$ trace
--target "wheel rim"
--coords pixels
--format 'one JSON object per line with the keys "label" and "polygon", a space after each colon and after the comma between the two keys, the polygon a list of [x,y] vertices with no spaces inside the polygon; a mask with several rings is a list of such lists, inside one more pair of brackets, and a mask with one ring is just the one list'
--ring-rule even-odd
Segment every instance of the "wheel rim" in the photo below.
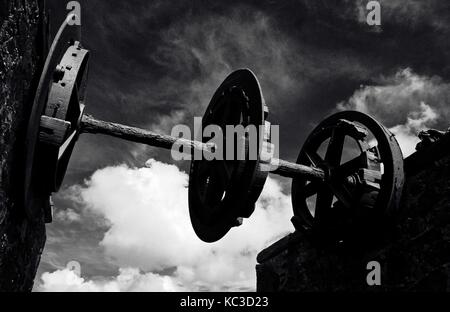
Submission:
{"label": "wheel rim", "polygon": [[[351,111],[337,113],[323,121],[312,133],[306,141],[300,153],[297,163],[321,167],[327,174],[326,182],[309,181],[303,178],[294,178],[292,186],[292,200],[295,218],[305,227],[310,228],[346,227],[350,222],[365,222],[371,218],[378,220],[382,217],[391,216],[398,208],[404,179],[403,168],[403,157],[395,137],[382,125],[373,118],[363,113]],[[356,172],[364,169],[367,176],[375,176],[377,170],[380,176],[372,185],[365,185],[364,188],[354,189],[348,186],[350,180]],[[355,139],[361,154],[357,157],[352,157],[347,161],[341,161],[347,138]],[[363,139],[357,132],[350,134],[336,125],[343,120],[355,124],[366,130],[368,135]],[[319,155],[318,150],[324,146],[326,150]]]}

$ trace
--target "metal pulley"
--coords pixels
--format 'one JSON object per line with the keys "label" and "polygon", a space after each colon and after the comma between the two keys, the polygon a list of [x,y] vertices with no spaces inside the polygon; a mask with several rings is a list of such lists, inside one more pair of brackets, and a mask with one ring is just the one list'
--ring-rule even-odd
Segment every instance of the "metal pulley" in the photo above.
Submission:
{"label": "metal pulley", "polygon": [[[206,242],[214,242],[226,235],[231,228],[241,225],[243,219],[251,216],[269,173],[293,178],[292,195],[294,214],[293,222],[297,229],[314,228],[328,230],[335,220],[340,224],[353,220],[361,220],[360,215],[383,215],[394,213],[399,203],[403,182],[403,157],[394,136],[373,118],[359,112],[341,112],[323,121],[313,132],[306,142],[296,164],[273,158],[273,147],[270,137],[269,109],[266,104],[257,78],[249,69],[240,69],[228,76],[214,94],[203,118],[203,128],[216,124],[225,134],[227,126],[256,127],[256,157],[252,158],[250,138],[243,136],[230,146],[224,136],[223,147],[242,151],[244,157],[233,160],[192,160],[189,178],[189,209],[192,225],[199,238]],[[128,126],[99,120],[84,114],[89,53],[80,43],[79,26],[69,26],[66,21],[61,27],[49,53],[41,78],[28,128],[26,166],[24,192],[25,204],[29,218],[38,215],[30,203],[37,193],[43,198],[58,190],[64,178],[72,152],[81,133],[102,134],[165,149],[172,149],[175,144],[206,153],[212,153],[216,147],[206,141],[191,141]],[[349,139],[353,144],[350,150],[357,153],[352,157],[344,146]]]}

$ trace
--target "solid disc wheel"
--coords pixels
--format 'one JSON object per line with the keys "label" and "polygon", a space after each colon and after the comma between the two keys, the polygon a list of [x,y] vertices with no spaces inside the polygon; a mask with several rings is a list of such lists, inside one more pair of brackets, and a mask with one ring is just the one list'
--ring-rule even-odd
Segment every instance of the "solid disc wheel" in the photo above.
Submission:
{"label": "solid disc wheel", "polygon": [[319,229],[325,231],[340,233],[348,231],[355,227],[364,227],[370,222],[375,222],[394,213],[398,207],[404,179],[403,166],[403,157],[397,141],[392,133],[370,116],[359,112],[347,111],[333,115],[322,122],[307,139],[300,153],[297,163],[323,169],[327,174],[325,181],[313,181],[301,177],[293,179],[292,190],[292,200],[294,212],[294,224],[298,227]]}
{"label": "solid disc wheel", "polygon": [[[259,172],[260,160],[248,160],[249,150],[248,138],[241,140],[235,137],[234,154],[235,158],[240,147],[246,156],[240,160],[226,160],[226,126],[234,126],[241,125],[245,127],[252,125],[259,127],[265,124],[265,105],[258,81],[252,72],[248,70],[238,70],[230,75],[219,88],[214,95],[203,119],[203,130],[210,125],[218,125],[223,131],[223,156],[225,160],[194,160],[191,165],[189,184],[189,208],[192,225],[199,238],[206,242],[214,242],[220,239],[233,227],[240,225],[240,218],[247,218],[253,213],[255,203],[261,192],[267,175]],[[258,131],[258,158],[265,136]],[[205,144],[210,138],[204,138]]]}

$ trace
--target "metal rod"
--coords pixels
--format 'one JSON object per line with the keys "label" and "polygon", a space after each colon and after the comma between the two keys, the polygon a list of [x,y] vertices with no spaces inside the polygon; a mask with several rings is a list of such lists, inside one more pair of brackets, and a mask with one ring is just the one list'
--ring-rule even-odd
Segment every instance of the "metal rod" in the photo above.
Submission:
{"label": "metal rod", "polygon": [[199,150],[207,153],[211,152],[212,145],[196,141],[193,141],[156,133],[151,131],[145,130],[139,128],[127,126],[116,123],[108,122],[99,120],[87,115],[83,115],[81,122],[81,133],[102,134],[123,139],[131,142],[140,143],[152,146],[171,150],[175,143],[181,146],[184,146],[192,150]]}
{"label": "metal rod", "polygon": [[272,159],[271,165],[276,168],[271,173],[290,178],[294,178],[299,176],[303,176],[311,179],[324,181],[326,177],[325,173],[322,169],[313,167],[306,166],[301,164],[293,163],[284,160],[278,159]]}
{"label": "metal rod", "polygon": [[[83,115],[81,122],[81,133],[102,134],[123,139],[129,141],[166,149],[172,149],[175,143],[181,146],[194,150],[199,150],[203,152],[210,153],[214,145],[173,137],[134,127],[127,126],[115,123],[98,120],[88,115]],[[293,163],[279,159],[271,159],[271,165],[274,169],[270,172],[282,176],[292,178],[300,176],[316,180],[325,180],[326,175],[324,171],[318,168],[309,167],[304,165]]]}

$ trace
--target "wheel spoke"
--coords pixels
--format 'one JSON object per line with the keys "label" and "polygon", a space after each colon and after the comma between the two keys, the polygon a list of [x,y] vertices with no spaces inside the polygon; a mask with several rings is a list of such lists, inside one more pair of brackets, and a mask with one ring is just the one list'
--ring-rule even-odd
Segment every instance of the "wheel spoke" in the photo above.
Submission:
{"label": "wheel spoke", "polygon": [[335,167],[339,166],[341,161],[343,150],[345,139],[345,135],[338,126],[332,130],[333,131],[328,147],[326,154],[325,160],[330,166]]}
{"label": "wheel spoke", "polygon": [[58,160],[60,160],[64,155],[66,151],[73,142],[75,140],[77,133],[75,130],[70,136],[70,137],[66,139],[66,140],[60,148],[59,151],[58,156]]}
{"label": "wheel spoke", "polygon": [[342,184],[338,185],[332,185],[331,187],[332,191],[336,197],[344,206],[348,208],[352,207],[353,204],[352,195],[348,189]]}
{"label": "wheel spoke", "polygon": [[362,168],[365,168],[367,164],[366,161],[366,157],[367,157],[366,153],[361,153],[360,155],[353,159],[341,165],[336,171],[337,175],[341,177],[347,177]]}
{"label": "wheel spoke", "polygon": [[316,220],[324,219],[323,218],[323,216],[327,216],[327,210],[328,212],[331,207],[333,199],[333,194],[329,188],[325,186],[324,187],[324,188],[317,193],[317,196],[315,209],[315,213],[314,215]]}
{"label": "wheel spoke", "polygon": [[306,150],[305,149],[304,153],[307,158],[312,166],[317,168],[322,162],[323,164],[323,160],[314,150],[314,152]]}
{"label": "wheel spoke", "polygon": [[310,182],[310,183],[306,185],[303,189],[303,193],[304,193],[306,199],[318,193],[319,185],[315,182]]}

